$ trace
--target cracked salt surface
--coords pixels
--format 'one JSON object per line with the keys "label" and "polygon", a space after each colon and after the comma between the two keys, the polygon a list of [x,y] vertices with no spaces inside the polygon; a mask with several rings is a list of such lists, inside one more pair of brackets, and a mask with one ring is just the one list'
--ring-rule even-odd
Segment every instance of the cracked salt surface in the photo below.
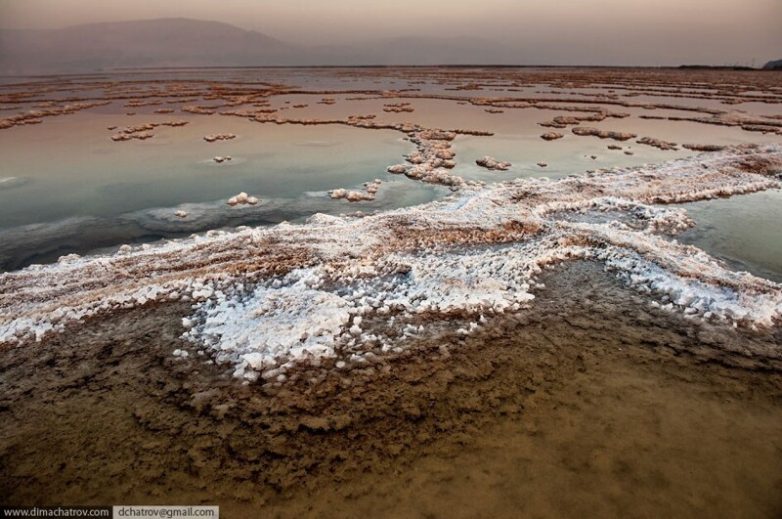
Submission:
{"label": "cracked salt surface", "polygon": [[206,350],[215,361],[231,365],[237,378],[285,381],[287,370],[299,363],[318,364],[324,358],[338,358],[339,366],[371,364],[379,355],[404,348],[409,340],[437,323],[453,319],[460,323],[460,333],[471,333],[493,315],[521,311],[534,302],[537,276],[547,267],[571,260],[594,260],[649,297],[650,304],[702,320],[750,328],[777,327],[782,319],[782,286],[746,273],[733,272],[696,247],[679,244],[670,237],[693,224],[683,209],[658,204],[685,202],[781,188],[782,149],[776,146],[742,147],[657,165],[596,172],[583,177],[558,180],[520,179],[487,187],[471,186],[445,200],[358,218],[316,215],[302,225],[283,224],[270,228],[246,228],[231,232],[214,231],[201,236],[143,247],[125,247],[116,255],[82,258],[70,255],[54,265],[36,266],[0,276],[0,343],[20,344],[65,331],[68,324],[128,308],[179,300],[194,302],[194,313],[183,322],[194,348]]}

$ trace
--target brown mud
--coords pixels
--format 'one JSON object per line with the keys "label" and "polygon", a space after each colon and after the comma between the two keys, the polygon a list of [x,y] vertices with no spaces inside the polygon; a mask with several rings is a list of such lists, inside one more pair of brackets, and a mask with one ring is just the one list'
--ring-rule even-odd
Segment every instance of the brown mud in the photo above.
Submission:
{"label": "brown mud", "polygon": [[[0,494],[6,504],[219,503],[223,517],[779,517],[782,512],[782,367],[777,359],[749,353],[779,348],[780,330],[753,335],[689,320],[654,309],[593,263],[576,263],[550,271],[542,279],[546,286],[531,309],[491,320],[482,331],[464,338],[454,334],[460,322],[434,324],[427,339],[371,368],[351,371],[309,368],[281,386],[238,383],[224,368],[206,363],[180,335],[179,318],[191,312],[187,305],[155,305],[91,321],[41,343],[0,350]],[[171,356],[179,348],[192,352],[186,360]]]}

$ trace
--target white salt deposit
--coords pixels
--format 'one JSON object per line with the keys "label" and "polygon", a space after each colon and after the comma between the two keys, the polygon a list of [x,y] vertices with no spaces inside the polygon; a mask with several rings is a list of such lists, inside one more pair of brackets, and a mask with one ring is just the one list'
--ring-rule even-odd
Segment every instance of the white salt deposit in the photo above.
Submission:
{"label": "white salt deposit", "polygon": [[139,247],[125,247],[113,256],[66,257],[57,263],[0,275],[0,343],[22,344],[64,331],[65,324],[139,306],[180,300],[195,303],[195,311],[182,321],[186,337],[217,361],[230,364],[238,378],[280,380],[290,366],[300,362],[317,364],[335,356],[343,366],[377,363],[380,352],[400,352],[408,342],[427,333],[428,324],[452,317],[460,318],[462,334],[474,333],[490,315],[520,311],[534,302],[537,276],[548,266],[581,258],[600,262],[661,307],[699,319],[752,328],[778,326],[782,319],[782,286],[746,273],[735,273],[697,248],[676,243],[669,236],[693,224],[683,209],[659,205],[727,196],[781,187],[782,147],[769,146],[761,148],[738,147],[654,166],[609,170],[559,180],[521,179],[486,187],[468,186],[446,200],[357,218],[316,215],[301,225],[283,224],[269,228],[240,228],[233,232],[211,231],[202,236]]}
{"label": "white salt deposit", "polygon": [[238,194],[229,198],[227,204],[231,206],[242,205],[254,205],[258,204],[259,200],[256,196],[249,196],[246,192],[242,192]]}

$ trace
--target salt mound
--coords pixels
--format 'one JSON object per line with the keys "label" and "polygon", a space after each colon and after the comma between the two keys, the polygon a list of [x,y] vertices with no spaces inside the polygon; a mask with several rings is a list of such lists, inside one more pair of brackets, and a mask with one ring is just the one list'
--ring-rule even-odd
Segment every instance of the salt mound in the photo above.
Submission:
{"label": "salt mound", "polygon": [[619,141],[625,141],[636,137],[636,134],[625,132],[621,132],[602,130],[591,127],[576,127],[571,130],[573,134],[580,136],[595,136],[604,139],[611,139]]}
{"label": "salt mound", "polygon": [[207,341],[207,345],[214,348],[217,362],[230,362],[236,365],[234,375],[254,380],[260,373],[265,378],[275,378],[282,372],[279,367],[292,360],[305,358],[311,362],[317,362],[320,358],[334,356],[335,338],[351,319],[346,301],[337,295],[309,288],[308,271],[296,271],[284,279],[285,286],[276,288],[260,287],[249,294],[228,295],[220,293],[198,310],[196,321],[201,321],[185,335],[196,341]]}
{"label": "salt mound", "polygon": [[249,196],[246,192],[242,192],[232,197],[227,200],[227,204],[231,206],[242,205],[255,205],[259,203],[259,199],[253,196]]}
{"label": "salt mound", "polygon": [[371,182],[364,183],[364,191],[347,190],[342,188],[329,191],[329,196],[333,199],[344,199],[350,202],[367,201],[374,200],[382,182],[381,180],[376,179]]}
{"label": "salt mound", "polygon": [[211,143],[218,141],[226,140],[230,140],[236,138],[236,135],[231,133],[221,133],[217,134],[212,134],[204,136],[203,139],[208,142]]}
{"label": "salt mound", "polygon": [[476,160],[476,164],[490,170],[507,170],[513,165],[508,162],[501,161],[489,156],[485,156],[481,158]]}
{"label": "salt mound", "polygon": [[649,137],[643,137],[635,141],[636,143],[650,146],[655,147],[661,150],[668,151],[677,150],[677,144],[673,142],[670,142],[655,138]]}

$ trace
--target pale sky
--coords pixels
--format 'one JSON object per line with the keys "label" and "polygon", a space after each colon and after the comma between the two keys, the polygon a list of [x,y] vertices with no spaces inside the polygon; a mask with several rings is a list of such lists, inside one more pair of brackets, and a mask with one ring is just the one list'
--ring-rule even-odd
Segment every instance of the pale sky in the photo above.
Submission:
{"label": "pale sky", "polygon": [[170,17],[182,17],[227,22],[245,29],[256,30],[287,42],[309,45],[327,45],[358,42],[369,39],[412,36],[435,37],[479,36],[518,50],[524,61],[535,60],[556,64],[634,64],[657,65],[691,63],[714,64],[762,64],[769,59],[782,59],[782,0],[413,0],[132,0],[0,0],[0,28],[55,28],[82,23]]}

